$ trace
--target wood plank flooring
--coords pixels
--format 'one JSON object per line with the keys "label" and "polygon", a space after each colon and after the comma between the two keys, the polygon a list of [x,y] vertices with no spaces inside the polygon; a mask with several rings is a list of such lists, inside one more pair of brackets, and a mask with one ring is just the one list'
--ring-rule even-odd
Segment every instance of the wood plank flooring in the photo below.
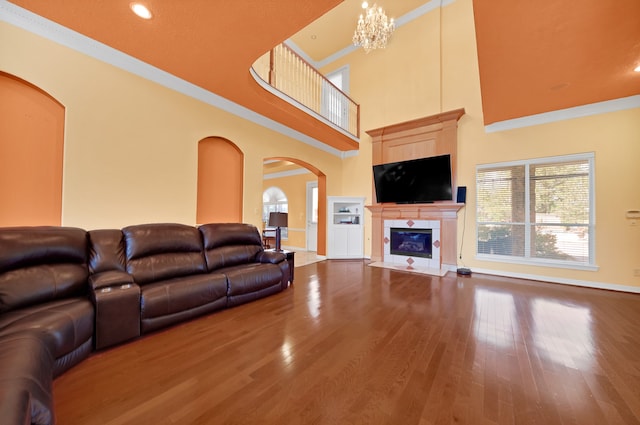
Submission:
{"label": "wood plank flooring", "polygon": [[640,424],[640,295],[620,293],[480,275],[464,278],[451,273],[442,278],[369,267],[361,261],[325,261],[296,268],[296,284],[280,294],[188,322],[97,354],[55,380],[54,395],[58,425],[193,424],[369,424],[427,425],[445,424],[572,424],[576,425]]}

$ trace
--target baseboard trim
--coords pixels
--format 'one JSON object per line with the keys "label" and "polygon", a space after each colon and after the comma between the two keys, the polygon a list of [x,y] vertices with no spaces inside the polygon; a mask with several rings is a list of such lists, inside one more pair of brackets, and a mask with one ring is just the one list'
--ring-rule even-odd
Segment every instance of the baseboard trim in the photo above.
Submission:
{"label": "baseboard trim", "polygon": [[470,267],[473,273],[492,275],[504,277],[508,277],[539,281],[565,285],[607,290],[622,292],[636,293],[640,293],[640,287],[601,282],[562,278],[538,275],[522,273],[509,272],[497,270],[472,267]]}

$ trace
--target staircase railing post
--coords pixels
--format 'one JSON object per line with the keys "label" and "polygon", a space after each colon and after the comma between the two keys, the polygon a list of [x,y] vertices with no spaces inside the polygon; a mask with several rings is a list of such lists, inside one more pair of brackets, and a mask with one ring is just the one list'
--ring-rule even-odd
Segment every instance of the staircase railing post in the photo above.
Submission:
{"label": "staircase railing post", "polygon": [[275,49],[271,49],[270,51],[269,64],[269,79],[268,83],[272,86],[275,87],[275,62],[274,53]]}

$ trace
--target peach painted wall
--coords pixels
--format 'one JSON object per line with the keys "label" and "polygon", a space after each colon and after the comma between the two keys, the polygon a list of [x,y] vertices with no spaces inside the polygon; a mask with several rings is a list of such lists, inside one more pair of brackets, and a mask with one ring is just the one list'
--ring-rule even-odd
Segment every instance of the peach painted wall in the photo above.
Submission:
{"label": "peach painted wall", "polygon": [[231,142],[225,139],[213,137],[202,139],[198,144],[198,180],[197,201],[196,222],[200,224],[209,223],[242,222],[243,169],[244,164],[242,152]]}
{"label": "peach painted wall", "polygon": [[288,219],[289,226],[288,231],[288,239],[283,241],[283,245],[290,247],[294,247],[306,249],[306,188],[307,182],[317,181],[317,177],[313,174],[309,173],[284,177],[268,179],[264,180],[263,187],[265,190],[269,187],[274,186],[278,187],[287,194],[289,212]]}
{"label": "peach painted wall", "polygon": [[342,159],[169,89],[4,22],[0,22],[0,70],[17,76],[45,90],[66,106],[62,209],[62,224],[90,229],[120,227],[136,223],[163,222],[196,223],[198,150],[198,141],[208,137],[222,137],[235,143],[244,155],[243,221],[261,226],[263,176],[262,171],[263,158],[282,156],[297,158],[314,165],[325,173],[329,190],[337,192],[342,172]]}
{"label": "peach painted wall", "polygon": [[[473,16],[472,0],[457,0],[442,9],[442,13],[437,9],[397,29],[387,49],[366,55],[361,51],[355,52],[327,66],[322,72],[329,72],[349,63],[351,96],[361,103],[362,119],[361,129],[366,130],[463,107],[467,113],[459,120],[458,139],[458,182],[468,187],[464,248],[462,252],[464,263],[474,270],[572,283],[586,282],[595,286],[620,285],[640,289],[640,277],[634,275],[634,271],[640,268],[640,226],[631,226],[624,213],[628,209],[640,209],[640,191],[637,187],[640,177],[640,168],[636,165],[640,157],[640,109],[613,112],[494,133],[486,133],[484,129]],[[599,271],[574,270],[475,260],[475,169],[478,164],[570,154],[582,152],[595,152],[596,204],[596,262]],[[360,156],[345,159],[341,192],[348,195],[362,194],[371,200],[371,139],[365,135],[361,142]],[[366,252],[370,253],[370,239],[369,217],[365,217]],[[462,242],[464,211],[459,212],[458,247]]]}
{"label": "peach painted wall", "polygon": [[42,90],[14,76],[0,72],[0,226],[33,225],[61,225],[63,151],[65,110],[61,104]]}
{"label": "peach painted wall", "polygon": [[[630,226],[623,213],[629,209],[640,209],[640,192],[636,187],[640,172],[636,163],[640,155],[640,109],[615,112],[489,134],[484,131],[471,0],[458,0],[397,29],[387,50],[369,53],[355,52],[322,69],[327,72],[349,63],[351,94],[361,105],[363,131],[462,107],[467,111],[459,122],[458,181],[469,188],[463,256],[466,265],[475,270],[571,282],[591,282],[640,288],[640,277],[633,276],[633,271],[640,268],[640,229]],[[236,143],[245,155],[243,221],[261,225],[262,159],[275,156],[296,157],[313,164],[327,174],[327,195],[372,196],[370,138],[363,136],[359,155],[344,161],[269,130],[2,22],[0,26],[0,70],[19,76],[51,94],[67,107],[62,223],[88,228],[121,226],[137,222],[164,221],[195,223],[197,167],[197,141],[209,136],[223,137]],[[596,261],[600,269],[594,272],[481,261],[475,259],[475,168],[477,164],[594,151],[596,170]],[[365,217],[365,241],[370,238],[369,220]],[[462,236],[463,220],[460,215],[458,237]],[[368,241],[364,252],[371,252]]]}

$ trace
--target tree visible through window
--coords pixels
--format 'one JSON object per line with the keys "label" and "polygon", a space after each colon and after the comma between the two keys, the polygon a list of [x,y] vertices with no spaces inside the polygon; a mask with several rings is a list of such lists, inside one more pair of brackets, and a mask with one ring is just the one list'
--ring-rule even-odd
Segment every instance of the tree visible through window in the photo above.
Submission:
{"label": "tree visible through window", "polygon": [[477,252],[479,256],[507,257],[559,265],[566,264],[594,265],[593,232],[593,153],[569,156],[478,166],[477,171]]}

